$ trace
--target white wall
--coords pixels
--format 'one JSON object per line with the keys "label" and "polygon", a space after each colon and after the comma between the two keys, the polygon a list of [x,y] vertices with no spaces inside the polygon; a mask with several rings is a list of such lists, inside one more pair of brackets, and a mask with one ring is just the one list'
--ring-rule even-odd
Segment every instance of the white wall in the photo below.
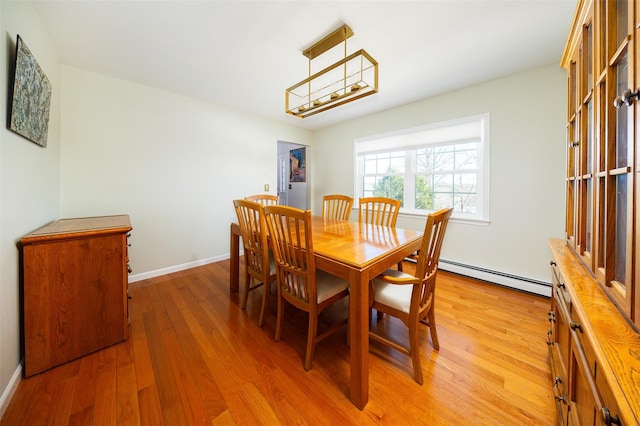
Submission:
{"label": "white wall", "polygon": [[168,92],[63,65],[62,127],[61,176],[61,215],[67,217],[118,214],[129,214],[133,227],[130,256],[134,280],[226,257],[229,252],[229,223],[236,220],[231,200],[264,191],[264,184],[269,184],[272,194],[277,192],[277,141],[282,140],[309,145],[311,135],[308,131]]}
{"label": "white wall", "polygon": [[[544,282],[550,282],[548,266],[550,254],[547,244],[547,237],[564,237],[564,195],[566,72],[557,65],[550,65],[393,109],[318,131],[314,134],[314,159],[316,166],[312,174],[313,196],[312,208],[316,214],[321,213],[322,193],[354,194],[354,139],[367,136],[483,113],[490,113],[491,128],[490,179],[490,225],[484,226],[456,223],[449,224],[441,255],[442,259]],[[398,226],[416,229],[423,229],[424,221],[400,216]]]}
{"label": "white wall", "polygon": [[[23,2],[0,1],[0,33],[3,37],[0,47],[0,113],[4,124],[0,128],[0,414],[20,376],[21,342],[20,330],[21,316],[21,307],[19,275],[19,252],[17,244],[22,236],[57,218],[59,213],[60,91],[60,73],[57,55],[46,34],[31,4]],[[43,148],[7,129],[8,84],[13,78],[17,33],[22,38],[51,82],[52,94],[47,148]]]}

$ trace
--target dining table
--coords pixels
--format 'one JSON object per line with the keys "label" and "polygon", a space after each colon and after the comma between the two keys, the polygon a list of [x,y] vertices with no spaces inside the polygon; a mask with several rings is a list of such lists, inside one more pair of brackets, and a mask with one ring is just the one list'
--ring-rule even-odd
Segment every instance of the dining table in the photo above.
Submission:
{"label": "dining table", "polygon": [[[320,216],[312,216],[312,241],[316,268],[326,271],[348,281],[350,285],[349,320],[350,364],[350,401],[361,410],[366,406],[369,398],[369,281],[385,270],[396,265],[406,257],[420,248],[423,232],[409,229],[368,224],[354,221],[324,218]],[[237,292],[239,288],[240,230],[238,223],[232,223],[230,229],[230,292]]]}

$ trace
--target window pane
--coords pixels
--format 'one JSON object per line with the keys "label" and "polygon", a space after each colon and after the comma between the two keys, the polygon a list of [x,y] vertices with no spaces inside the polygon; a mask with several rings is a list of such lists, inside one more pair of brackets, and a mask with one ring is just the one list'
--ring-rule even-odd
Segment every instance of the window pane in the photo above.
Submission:
{"label": "window pane", "polygon": [[435,192],[446,192],[453,193],[453,174],[434,174],[434,184]]}
{"label": "window pane", "polygon": [[434,197],[433,176],[417,175],[415,179],[415,209],[431,210],[430,211],[434,210]]}
{"label": "window pane", "polygon": [[477,197],[475,193],[471,194],[456,194],[455,199],[454,211],[465,213],[473,214],[477,213]]}
{"label": "window pane", "polygon": [[404,177],[400,176],[385,176],[383,177],[376,177],[376,183],[372,191],[368,196],[385,197],[395,199],[401,201],[401,206],[403,205],[404,195]]}
{"label": "window pane", "polygon": [[376,173],[382,173],[391,172],[390,165],[391,163],[389,158],[380,158],[379,157],[377,166]]}
{"label": "window pane", "polygon": [[455,169],[454,164],[454,153],[450,147],[440,147],[433,152],[434,158],[434,170],[443,171],[451,171]]}
{"label": "window pane", "polygon": [[433,167],[428,163],[428,149],[417,149],[416,152],[416,172],[420,172],[433,171]]}
{"label": "window pane", "polygon": [[391,164],[389,172],[400,173],[405,171],[405,160],[404,155],[400,156],[396,156],[391,159]]}
{"label": "window pane", "polygon": [[367,174],[375,174],[377,169],[377,163],[375,159],[376,158],[370,158],[373,156],[367,156],[365,157],[364,166],[364,173]]}
{"label": "window pane", "polygon": [[450,207],[454,205],[453,200],[453,194],[440,193],[436,193],[434,199],[434,210],[441,210],[439,209]]}
{"label": "window pane", "polygon": [[457,147],[455,154],[455,170],[468,169],[477,169],[478,166],[477,161],[477,150],[475,147],[471,149],[460,150],[460,147]]}

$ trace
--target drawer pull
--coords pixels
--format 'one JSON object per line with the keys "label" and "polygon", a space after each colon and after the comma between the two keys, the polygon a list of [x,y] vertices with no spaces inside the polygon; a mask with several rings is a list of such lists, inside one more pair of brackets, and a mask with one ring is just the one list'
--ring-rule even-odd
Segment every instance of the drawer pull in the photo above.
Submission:
{"label": "drawer pull", "polygon": [[132,268],[128,262],[127,265],[127,269],[128,273],[131,273],[132,272]]}
{"label": "drawer pull", "polygon": [[554,267],[555,266],[557,265],[555,261],[553,260],[550,261],[550,266]]}
{"label": "drawer pull", "polygon": [[570,326],[570,328],[574,331],[578,330],[581,332],[583,332],[582,326],[578,323],[574,322],[576,321],[571,321]]}
{"label": "drawer pull", "polygon": [[549,330],[548,331],[546,337],[546,343],[549,347],[550,346],[554,344],[552,334],[553,336],[553,333],[551,329]]}
{"label": "drawer pull", "polygon": [[620,420],[617,416],[613,417],[612,417],[610,412],[608,408],[607,407],[603,407],[601,411],[602,411],[603,419],[605,425],[610,426],[615,424],[616,425],[621,426],[622,424]]}

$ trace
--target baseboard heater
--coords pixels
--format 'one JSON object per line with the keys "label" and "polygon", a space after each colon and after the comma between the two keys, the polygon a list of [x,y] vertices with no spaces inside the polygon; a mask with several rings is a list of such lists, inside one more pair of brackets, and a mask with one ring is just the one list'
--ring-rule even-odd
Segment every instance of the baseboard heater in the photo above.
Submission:
{"label": "baseboard heater", "polygon": [[515,289],[526,292],[548,297],[551,297],[551,283],[531,279],[469,265],[443,259],[439,260],[439,269],[450,272],[495,284]]}

